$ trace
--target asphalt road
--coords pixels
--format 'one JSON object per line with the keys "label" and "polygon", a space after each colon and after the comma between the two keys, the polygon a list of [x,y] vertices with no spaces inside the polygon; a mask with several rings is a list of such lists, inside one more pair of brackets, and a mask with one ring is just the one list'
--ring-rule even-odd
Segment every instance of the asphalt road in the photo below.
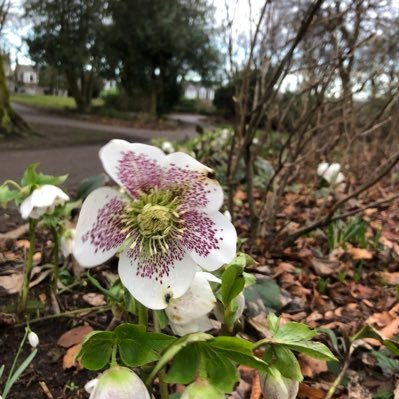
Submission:
{"label": "asphalt road", "polygon": [[[7,143],[0,142],[0,184],[6,179],[19,180],[28,164],[39,162],[39,170],[44,173],[56,175],[69,174],[69,178],[65,184],[66,189],[75,187],[85,178],[103,172],[101,164],[98,158],[98,152],[101,146],[113,138],[121,138],[134,142],[148,142],[153,138],[165,137],[172,141],[196,135],[195,124],[200,123],[201,117],[189,116],[182,128],[172,131],[164,131],[113,126],[75,119],[52,113],[49,113],[14,103],[15,108],[33,128],[45,136]],[[174,115],[173,118],[179,119],[179,115]]]}

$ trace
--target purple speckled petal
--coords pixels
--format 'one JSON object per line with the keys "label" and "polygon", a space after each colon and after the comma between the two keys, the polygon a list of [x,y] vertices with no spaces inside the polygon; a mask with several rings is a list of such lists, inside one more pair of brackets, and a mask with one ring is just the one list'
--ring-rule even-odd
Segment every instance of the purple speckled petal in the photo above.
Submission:
{"label": "purple speckled petal", "polygon": [[154,258],[143,261],[140,259],[138,250],[126,250],[121,254],[119,262],[119,275],[123,284],[130,292],[134,298],[150,309],[162,309],[166,308],[170,299],[182,296],[189,288],[196,272],[197,266],[190,256],[190,255],[176,245],[170,243],[170,251],[162,255],[158,258]]}
{"label": "purple speckled petal", "polygon": [[99,155],[105,170],[114,180],[128,191],[132,197],[136,197],[139,190],[145,191],[156,186],[160,187],[163,164],[166,158],[165,154],[159,149],[153,146],[137,143],[130,143],[124,140],[112,140],[101,149]]}
{"label": "purple speckled petal", "polygon": [[165,171],[162,180],[162,187],[178,186],[180,188],[179,192],[182,198],[182,203],[183,209],[200,209],[209,212],[217,211],[221,206],[223,202],[223,191],[219,183],[214,179],[212,179],[213,171],[187,154],[181,152],[177,152],[166,156]]}
{"label": "purple speckled petal", "polygon": [[181,243],[190,254],[195,262],[203,268],[209,271],[213,271],[219,268],[224,264],[231,262],[234,258],[236,254],[237,233],[233,225],[225,216],[218,212],[207,214],[203,212],[193,210],[184,214],[184,222],[186,229]]}
{"label": "purple speckled petal", "polygon": [[119,217],[125,205],[123,197],[118,191],[108,187],[102,187],[92,192],[87,198],[83,204],[76,229],[76,236],[74,249],[73,253],[75,257],[82,266],[91,267],[102,263],[112,257],[116,252],[126,237],[126,233],[121,233],[122,226],[120,222]]}

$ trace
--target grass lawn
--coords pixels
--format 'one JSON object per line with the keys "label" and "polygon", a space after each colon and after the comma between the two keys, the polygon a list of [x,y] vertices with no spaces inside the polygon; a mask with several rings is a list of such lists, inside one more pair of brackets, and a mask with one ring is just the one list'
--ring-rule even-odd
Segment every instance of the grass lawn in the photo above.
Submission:
{"label": "grass lawn", "polygon": [[[72,97],[68,97],[49,95],[41,95],[19,94],[11,94],[11,101],[29,106],[40,108],[58,110],[64,110],[67,108],[72,109],[76,108],[74,99]],[[93,102],[93,106],[98,106],[102,105],[102,99],[95,99]]]}

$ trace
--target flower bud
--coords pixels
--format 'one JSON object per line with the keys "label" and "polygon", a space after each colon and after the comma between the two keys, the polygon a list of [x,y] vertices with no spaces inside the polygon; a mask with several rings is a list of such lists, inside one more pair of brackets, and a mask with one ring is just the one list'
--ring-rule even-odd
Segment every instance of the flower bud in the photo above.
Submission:
{"label": "flower bud", "polygon": [[32,331],[31,330],[28,334],[28,338],[29,344],[30,344],[32,348],[36,348],[39,344],[39,338],[37,334]]}
{"label": "flower bud", "polygon": [[84,387],[87,391],[91,390],[90,399],[150,399],[149,393],[146,387],[140,378],[131,370],[125,367],[117,366],[107,369],[98,379],[98,383],[90,385],[91,381]]}
{"label": "flower bud", "polygon": [[280,375],[261,375],[261,386],[262,392],[264,397],[270,399],[296,399],[299,388],[299,383],[297,381],[284,377]]}
{"label": "flower bud", "polygon": [[181,399],[224,399],[225,397],[224,393],[212,385],[206,380],[197,380],[197,381],[188,386],[182,394]]}

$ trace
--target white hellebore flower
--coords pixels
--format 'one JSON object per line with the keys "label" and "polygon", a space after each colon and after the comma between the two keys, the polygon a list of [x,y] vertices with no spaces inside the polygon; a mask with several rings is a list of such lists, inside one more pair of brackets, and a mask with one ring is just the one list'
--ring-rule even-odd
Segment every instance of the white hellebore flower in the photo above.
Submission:
{"label": "white hellebore flower", "polygon": [[61,251],[63,255],[65,258],[69,256],[73,251],[76,233],[76,229],[66,229],[63,233],[60,240],[60,245]]}
{"label": "white hellebore flower", "polygon": [[39,338],[37,334],[35,332],[31,331],[28,334],[28,338],[29,344],[30,344],[32,348],[36,348],[39,344]]}
{"label": "white hellebore flower", "polygon": [[184,295],[176,299],[171,299],[168,306],[165,310],[168,317],[171,328],[176,335],[182,336],[191,333],[208,331],[214,327],[207,315],[211,312],[217,302],[209,283],[210,280],[220,284],[221,280],[209,273],[203,272],[197,272],[191,285]]}
{"label": "white hellebore flower", "polygon": [[100,158],[107,173],[125,189],[125,195],[109,187],[100,188],[92,192],[83,204],[76,229],[74,255],[82,266],[89,267],[101,264],[120,250],[119,275],[123,284],[138,301],[152,309],[165,309],[171,299],[180,297],[189,289],[198,265],[211,272],[234,259],[237,236],[233,225],[218,211],[223,201],[223,190],[214,177],[213,171],[186,154],[178,152],[166,156],[159,148],[143,144],[129,143],[123,140],[112,140],[100,150]]}
{"label": "white hellebore flower", "polygon": [[125,367],[115,366],[106,371],[96,379],[89,381],[85,386],[86,391],[91,394],[89,399],[151,399],[150,395],[145,385],[139,377],[131,370]]}
{"label": "white hellebore flower", "polygon": [[325,162],[318,164],[317,173],[318,175],[326,180],[330,185],[335,186],[339,185],[345,181],[345,177],[341,171],[340,173],[341,167],[342,166],[338,163],[334,163],[330,164]]}
{"label": "white hellebore flower", "polygon": [[172,143],[168,141],[164,141],[166,142],[163,142],[161,147],[163,151],[167,154],[169,154],[175,151],[175,149]]}
{"label": "white hellebore flower", "polygon": [[26,198],[20,205],[20,212],[23,219],[29,219],[27,218],[37,219],[47,213],[52,213],[57,205],[63,205],[65,201],[69,201],[69,196],[60,189],[60,188],[53,185],[43,185],[33,191],[31,195]]}

